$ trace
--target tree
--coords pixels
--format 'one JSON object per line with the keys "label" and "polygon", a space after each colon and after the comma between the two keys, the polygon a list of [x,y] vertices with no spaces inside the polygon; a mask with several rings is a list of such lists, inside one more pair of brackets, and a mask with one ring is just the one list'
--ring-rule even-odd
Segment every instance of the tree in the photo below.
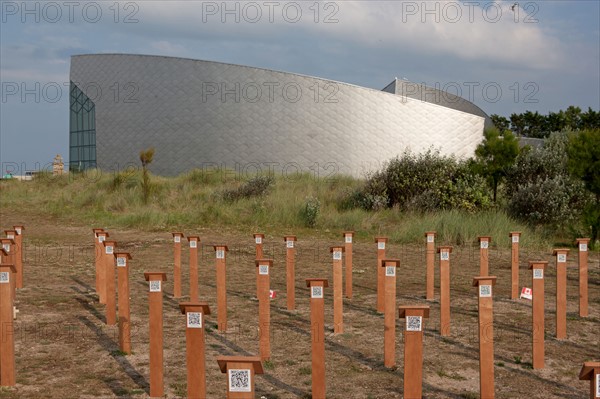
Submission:
{"label": "tree", "polygon": [[592,235],[592,246],[600,234],[600,128],[591,130],[584,130],[578,133],[572,133],[569,138],[569,144],[567,148],[569,172],[583,181],[587,189],[595,195],[595,203],[590,204],[586,209],[584,213],[584,220],[591,225]]}
{"label": "tree", "polygon": [[484,140],[477,148],[475,152],[478,167],[482,175],[487,178],[493,191],[493,201],[496,202],[498,184],[506,174],[510,166],[514,163],[516,158],[519,153],[519,146],[518,141],[514,135],[510,130],[506,130],[501,134],[499,130],[495,128],[491,128],[484,131]]}
{"label": "tree", "polygon": [[139,156],[140,156],[140,160],[142,164],[142,186],[143,198],[144,204],[147,204],[149,198],[150,192],[150,179],[148,171],[148,165],[152,162],[155,153],[155,149],[153,147],[146,150],[141,150]]}
{"label": "tree", "polygon": [[491,114],[490,118],[494,126],[500,131],[504,131],[509,129],[510,125],[510,121],[505,117],[495,114]]}

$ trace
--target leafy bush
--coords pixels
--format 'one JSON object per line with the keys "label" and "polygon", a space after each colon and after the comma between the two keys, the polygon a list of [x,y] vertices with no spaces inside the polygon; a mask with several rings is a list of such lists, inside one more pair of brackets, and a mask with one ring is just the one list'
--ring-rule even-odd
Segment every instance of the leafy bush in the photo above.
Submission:
{"label": "leafy bush", "polygon": [[224,200],[229,202],[233,202],[243,198],[249,198],[261,196],[267,193],[268,191],[274,183],[274,178],[271,176],[258,176],[249,180],[240,186],[236,188],[223,191],[221,195]]}
{"label": "leafy bush", "polygon": [[376,210],[386,207],[392,207],[397,206],[403,210],[420,211],[430,211],[442,209],[462,209],[472,211],[488,207],[490,203],[485,180],[472,171],[469,163],[457,160],[453,157],[444,157],[437,151],[430,150],[425,153],[417,155],[407,151],[403,155],[392,160],[382,170],[369,176],[365,185],[360,191],[352,193],[345,201],[345,207],[352,205],[369,210]]}
{"label": "leafy bush", "polygon": [[321,203],[317,198],[312,197],[308,197],[305,202],[304,206],[301,210],[301,217],[306,227],[316,227],[317,219],[320,213],[320,209]]}

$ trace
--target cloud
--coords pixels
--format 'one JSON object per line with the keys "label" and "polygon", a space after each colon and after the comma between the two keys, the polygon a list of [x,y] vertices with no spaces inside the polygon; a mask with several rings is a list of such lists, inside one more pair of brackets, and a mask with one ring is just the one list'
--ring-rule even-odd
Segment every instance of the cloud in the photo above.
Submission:
{"label": "cloud", "polygon": [[177,44],[172,43],[166,40],[156,41],[151,43],[151,47],[155,50],[157,50],[163,55],[178,56],[183,57],[188,55],[188,52],[184,46]]}

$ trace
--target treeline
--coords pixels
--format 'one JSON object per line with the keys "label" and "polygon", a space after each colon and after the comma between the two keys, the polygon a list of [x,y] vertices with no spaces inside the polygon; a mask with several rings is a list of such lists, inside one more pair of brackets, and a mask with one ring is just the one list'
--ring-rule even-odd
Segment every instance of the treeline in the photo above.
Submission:
{"label": "treeline", "polygon": [[587,111],[583,112],[579,107],[569,106],[565,111],[553,112],[543,115],[536,112],[527,111],[519,114],[514,113],[508,118],[494,114],[490,117],[495,127],[501,131],[510,130],[518,137],[523,136],[533,138],[547,138],[553,132],[558,132],[568,130],[576,131],[574,130],[596,129],[600,128],[600,111],[595,111],[590,107]]}

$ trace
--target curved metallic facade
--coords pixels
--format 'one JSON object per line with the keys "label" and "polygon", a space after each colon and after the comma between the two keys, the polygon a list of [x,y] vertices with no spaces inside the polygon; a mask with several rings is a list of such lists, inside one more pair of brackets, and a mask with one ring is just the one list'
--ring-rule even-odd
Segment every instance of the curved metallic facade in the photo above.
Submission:
{"label": "curved metallic facade", "polygon": [[[393,92],[376,90],[318,78],[251,67],[170,57],[116,54],[73,56],[71,62],[71,82],[93,102],[95,113],[95,146],[97,167],[106,170],[124,169],[128,164],[138,165],[139,150],[156,147],[155,159],[150,168],[155,174],[174,175],[196,168],[203,169],[227,168],[242,173],[272,171],[286,173],[301,171],[327,176],[339,173],[359,176],[380,167],[382,163],[409,149],[415,152],[422,152],[432,147],[440,149],[443,154],[470,157],[482,139],[486,115],[474,105],[461,98],[459,109],[401,95],[394,86]],[[77,158],[73,151],[73,132],[78,130],[71,127],[71,167],[76,166]]]}

